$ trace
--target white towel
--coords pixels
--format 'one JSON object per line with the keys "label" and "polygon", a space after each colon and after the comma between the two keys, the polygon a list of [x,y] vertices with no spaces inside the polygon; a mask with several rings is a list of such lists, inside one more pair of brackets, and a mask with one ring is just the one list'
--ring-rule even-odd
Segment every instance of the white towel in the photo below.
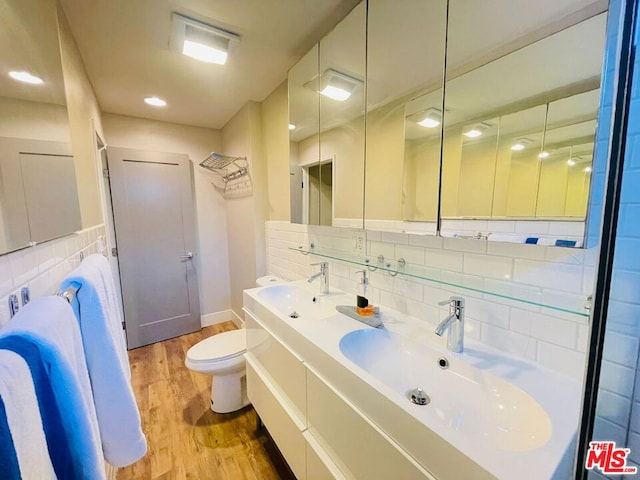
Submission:
{"label": "white towel", "polygon": [[[52,395],[55,401],[42,403],[41,397],[43,381],[35,384],[41,413],[46,409],[55,410],[61,419],[61,427],[64,433],[55,438],[64,438],[68,451],[65,455],[52,457],[52,462],[59,477],[59,468],[63,468],[65,478],[88,478],[100,480],[105,478],[104,459],[100,445],[100,436],[80,333],[73,311],[65,299],[55,296],[37,298],[31,302],[9,321],[0,333],[0,349],[12,350],[21,355],[30,367],[33,375],[34,369],[41,361],[44,366],[43,373],[52,390]],[[68,457],[69,461],[57,462],[62,457]]]}
{"label": "white towel", "polygon": [[[21,477],[25,479],[55,479],[56,477],[50,458],[35,390],[30,370],[24,359],[14,352],[7,350],[0,350],[0,396],[5,408],[7,421],[14,448]],[[0,464],[0,477],[6,477],[3,471],[6,466]],[[1,449],[11,445],[0,445]]]}
{"label": "white towel", "polygon": [[87,363],[102,440],[103,451],[106,460],[111,464],[119,467],[129,465],[144,456],[147,450],[147,443],[141,427],[140,416],[130,382],[130,369],[121,329],[121,318],[113,280],[108,262],[102,255],[91,255],[62,282],[61,290],[71,286],[79,288],[73,306],[79,323],[87,359]]}

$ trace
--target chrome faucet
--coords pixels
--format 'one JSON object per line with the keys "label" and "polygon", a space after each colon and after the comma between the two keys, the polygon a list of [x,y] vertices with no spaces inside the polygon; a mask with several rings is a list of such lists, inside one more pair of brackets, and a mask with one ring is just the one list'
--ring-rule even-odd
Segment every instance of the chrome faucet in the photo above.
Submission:
{"label": "chrome faucet", "polygon": [[448,330],[447,345],[448,350],[458,353],[462,353],[464,348],[464,314],[465,300],[461,297],[453,296],[446,300],[437,303],[442,306],[449,304],[450,308],[450,314],[436,327],[435,332],[438,336],[442,336],[446,330]]}
{"label": "chrome faucet", "polygon": [[324,294],[329,294],[329,267],[328,262],[323,262],[319,263],[312,264],[310,265],[315,266],[320,265],[320,271],[316,273],[307,279],[308,283],[312,283],[314,281],[318,278],[322,278],[323,291],[321,292]]}

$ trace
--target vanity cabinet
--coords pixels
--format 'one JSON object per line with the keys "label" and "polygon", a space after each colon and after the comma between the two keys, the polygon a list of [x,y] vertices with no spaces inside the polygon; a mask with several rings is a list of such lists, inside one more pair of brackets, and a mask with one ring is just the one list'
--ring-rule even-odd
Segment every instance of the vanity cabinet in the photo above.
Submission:
{"label": "vanity cabinet", "polygon": [[262,321],[250,311],[245,308],[247,335],[247,391],[250,400],[298,480],[325,480],[390,479],[407,480],[434,479],[400,446],[387,435],[357,407],[319,374],[314,369],[300,353],[303,349],[295,350],[269,328],[270,323]]}
{"label": "vanity cabinet", "polygon": [[246,322],[247,350],[246,356],[247,382],[247,395],[298,480],[306,480],[306,450],[303,433],[306,429],[306,374],[302,359],[271,333],[250,312],[246,312]]}
{"label": "vanity cabinet", "polygon": [[327,383],[310,368],[307,368],[308,428],[308,432],[319,443],[330,458],[349,479],[384,479],[405,480],[434,479],[403,450],[355,406],[339,392]]}

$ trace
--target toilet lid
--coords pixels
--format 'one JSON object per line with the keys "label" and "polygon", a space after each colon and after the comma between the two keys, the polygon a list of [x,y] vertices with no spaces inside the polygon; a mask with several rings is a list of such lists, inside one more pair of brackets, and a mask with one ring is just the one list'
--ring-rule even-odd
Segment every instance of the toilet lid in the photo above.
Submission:
{"label": "toilet lid", "polygon": [[245,329],[240,329],[226,332],[212,336],[199,342],[188,350],[187,355],[190,361],[199,362],[208,362],[227,359],[243,354],[246,350],[246,344]]}

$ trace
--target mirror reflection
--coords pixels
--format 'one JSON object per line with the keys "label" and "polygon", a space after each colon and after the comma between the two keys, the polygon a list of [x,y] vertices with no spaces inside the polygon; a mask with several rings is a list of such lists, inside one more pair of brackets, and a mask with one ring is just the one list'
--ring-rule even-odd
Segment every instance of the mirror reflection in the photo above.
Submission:
{"label": "mirror reflection", "polygon": [[48,0],[4,0],[0,5],[0,59],[3,69],[0,73],[0,183],[0,254],[25,247],[31,242],[41,242],[65,235],[81,228],[74,167],[69,144],[69,127],[57,29],[56,3]]}
{"label": "mirror reflection", "polygon": [[446,22],[446,1],[405,0],[394,2],[383,0],[370,0],[368,9],[367,110],[365,201],[365,228],[376,230],[406,232],[420,234],[436,234],[440,163],[440,145],[442,122],[442,86],[444,75],[444,57]]}
{"label": "mirror reflection", "polygon": [[290,151],[290,175],[291,223],[319,224],[320,204],[318,191],[311,192],[308,179],[310,169],[313,178],[319,178],[319,173],[314,175],[316,169],[319,169],[319,139],[318,135],[319,125],[319,78],[318,74],[319,66],[319,50],[317,44],[295,65],[291,68],[288,74]]}
{"label": "mirror reflection", "polygon": [[366,5],[364,1],[356,7],[290,70],[288,78],[290,111],[291,219],[292,223],[307,223],[317,225],[363,227],[364,131]]}
{"label": "mirror reflection", "polygon": [[[584,8],[553,22],[541,23],[537,31],[513,41],[511,45],[499,45],[482,52],[479,45],[487,41],[474,42],[463,29],[469,20],[468,3],[461,0],[451,0],[447,62],[453,66],[447,73],[444,114],[443,173],[441,204],[441,228],[443,236],[478,236],[496,240],[582,247],[588,204],[590,177],[600,92],[599,88],[605,39],[606,13]],[[497,57],[478,66],[472,54],[480,58]],[[538,7],[532,7],[532,18],[536,17]]]}

